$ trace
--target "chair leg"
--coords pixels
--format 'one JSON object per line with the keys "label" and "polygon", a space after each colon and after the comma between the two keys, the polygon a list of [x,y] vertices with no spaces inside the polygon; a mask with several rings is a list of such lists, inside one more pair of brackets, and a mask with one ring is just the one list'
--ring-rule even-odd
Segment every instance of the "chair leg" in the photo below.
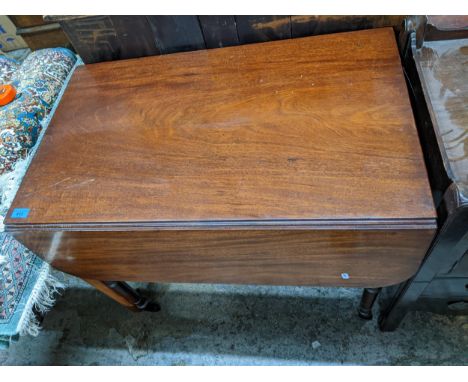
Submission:
{"label": "chair leg", "polygon": [[137,291],[125,282],[119,281],[105,281],[86,279],[85,281],[87,282],[106,295],[126,308],[135,312],[147,311],[156,312],[160,310],[159,304],[143,296]]}
{"label": "chair leg", "polygon": [[387,310],[382,313],[379,318],[379,327],[381,331],[386,332],[390,332],[396,330],[404,318],[406,314],[411,308],[407,305],[403,305],[401,306],[397,306],[390,310]]}
{"label": "chair leg", "polygon": [[371,320],[373,316],[372,313],[372,308],[382,288],[365,288],[363,292],[358,310],[358,314],[361,319]]}

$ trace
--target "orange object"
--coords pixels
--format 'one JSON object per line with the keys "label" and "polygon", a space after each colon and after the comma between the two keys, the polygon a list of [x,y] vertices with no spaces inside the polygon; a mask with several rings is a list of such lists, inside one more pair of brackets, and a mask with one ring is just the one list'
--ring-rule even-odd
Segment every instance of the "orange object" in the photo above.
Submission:
{"label": "orange object", "polygon": [[0,85],[0,106],[3,106],[8,104],[15,99],[16,93],[16,92],[15,88],[11,85]]}

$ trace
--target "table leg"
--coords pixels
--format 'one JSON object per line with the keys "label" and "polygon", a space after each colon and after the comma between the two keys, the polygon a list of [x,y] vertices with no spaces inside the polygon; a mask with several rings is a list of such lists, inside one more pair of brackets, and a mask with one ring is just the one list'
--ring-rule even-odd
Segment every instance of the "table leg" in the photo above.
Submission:
{"label": "table leg", "polygon": [[156,312],[160,310],[160,305],[143,296],[137,291],[125,282],[119,281],[105,281],[86,279],[84,280],[106,295],[123,306],[133,311],[138,312],[145,311]]}
{"label": "table leg", "polygon": [[365,288],[362,296],[358,310],[359,317],[367,320],[371,320],[373,316],[372,315],[372,308],[377,297],[381,290],[381,288]]}

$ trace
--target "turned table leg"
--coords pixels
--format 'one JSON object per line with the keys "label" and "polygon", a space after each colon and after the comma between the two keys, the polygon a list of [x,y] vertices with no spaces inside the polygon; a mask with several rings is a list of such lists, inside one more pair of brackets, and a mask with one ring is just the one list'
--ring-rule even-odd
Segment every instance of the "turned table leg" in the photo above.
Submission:
{"label": "turned table leg", "polygon": [[363,292],[358,310],[359,317],[367,320],[371,320],[373,316],[372,315],[372,308],[377,297],[381,290],[381,288],[365,288]]}
{"label": "turned table leg", "polygon": [[156,312],[160,310],[160,305],[143,296],[137,291],[125,282],[119,281],[105,281],[86,279],[84,280],[106,295],[115,301],[129,309],[136,312],[145,311]]}

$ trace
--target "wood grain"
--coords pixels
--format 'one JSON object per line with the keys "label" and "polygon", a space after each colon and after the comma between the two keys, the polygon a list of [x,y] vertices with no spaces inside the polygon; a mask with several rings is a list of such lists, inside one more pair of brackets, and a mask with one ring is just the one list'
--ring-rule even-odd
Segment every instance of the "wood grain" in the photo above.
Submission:
{"label": "wood grain", "polygon": [[309,221],[313,226],[329,221],[342,220],[351,222],[386,221],[432,227],[435,215],[425,169],[392,30],[388,28],[249,45],[90,65],[77,69],[12,206],[31,209],[27,219],[5,219],[8,227],[97,223],[138,225],[142,223],[209,222]]}
{"label": "wood grain", "polygon": [[[402,282],[416,272],[436,229],[434,208],[393,32],[390,28],[153,57],[90,65],[77,69],[20,188],[6,220],[6,230],[56,268],[86,279],[175,282],[209,282],[288,285],[322,285],[376,287]],[[30,208],[26,219],[10,218],[14,208]],[[341,277],[342,272],[350,275],[347,281]]]}
{"label": "wood grain", "polygon": [[[399,283],[411,277],[416,271],[433,235],[434,230],[208,230],[150,231],[112,231],[108,232],[78,231],[59,232],[33,231],[14,234],[17,239],[58,269],[87,279],[162,282],[201,282],[288,285],[315,285],[369,287],[376,287]],[[349,280],[342,280],[341,273],[349,274]]]}

